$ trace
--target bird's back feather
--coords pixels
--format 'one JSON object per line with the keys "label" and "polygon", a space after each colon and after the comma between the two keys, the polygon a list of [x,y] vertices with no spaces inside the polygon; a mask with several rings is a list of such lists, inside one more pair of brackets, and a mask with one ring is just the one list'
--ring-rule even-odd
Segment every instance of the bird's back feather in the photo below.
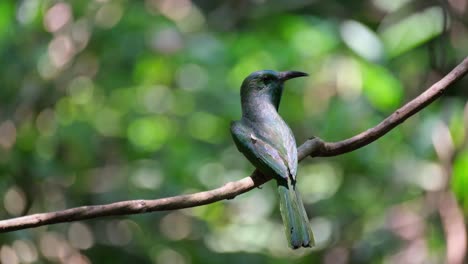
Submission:
{"label": "bird's back feather", "polygon": [[277,178],[286,178],[290,176],[290,170],[285,161],[285,157],[276,149],[266,142],[262,137],[258,136],[252,128],[246,125],[241,121],[236,121],[231,124],[231,133],[238,150],[244,154],[250,162],[262,172]]}

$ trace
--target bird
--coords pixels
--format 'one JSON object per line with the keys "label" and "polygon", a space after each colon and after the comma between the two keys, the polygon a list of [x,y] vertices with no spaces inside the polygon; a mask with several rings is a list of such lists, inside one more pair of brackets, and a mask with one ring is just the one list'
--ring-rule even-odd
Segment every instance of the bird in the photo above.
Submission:
{"label": "bird", "polygon": [[311,247],[315,244],[313,235],[303,203],[296,185],[297,163],[298,165],[296,142],[292,131],[279,114],[278,110],[283,92],[284,82],[293,78],[308,76],[308,74],[298,71],[285,71],[279,72],[271,70],[261,70],[252,73],[244,79],[240,91],[242,114],[241,120],[231,122],[231,133],[238,150],[264,175],[268,175],[276,180],[280,204],[280,211],[287,239],[290,247],[294,249],[302,247]]}

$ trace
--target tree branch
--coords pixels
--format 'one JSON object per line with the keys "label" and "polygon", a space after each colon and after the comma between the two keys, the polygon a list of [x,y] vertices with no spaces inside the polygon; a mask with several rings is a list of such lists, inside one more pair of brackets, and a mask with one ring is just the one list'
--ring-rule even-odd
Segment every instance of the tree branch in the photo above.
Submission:
{"label": "tree branch", "polygon": [[323,142],[322,147],[314,151],[310,151],[312,157],[321,156],[335,156],[356,150],[369,144],[381,137],[413,115],[428,105],[441,96],[444,91],[452,84],[468,73],[468,56],[463,61],[444,77],[420,95],[400,108],[376,126],[348,139],[337,142]]}
{"label": "tree branch", "polygon": [[[234,182],[230,182],[219,188],[202,192],[152,200],[131,200],[102,205],[84,206],[53,212],[36,214],[0,221],[0,233],[59,223],[69,222],[108,216],[126,215],[157,211],[173,210],[204,205],[227,199],[232,199],[237,196],[263,184],[271,179],[256,170],[250,176]],[[320,156],[335,156],[358,149],[378,139],[435,100],[452,84],[468,73],[468,56],[448,74],[419,96],[396,111],[376,126],[351,138],[337,142],[325,142],[318,138],[312,138],[308,140],[298,148],[298,157],[300,161],[309,156],[315,157]]]}

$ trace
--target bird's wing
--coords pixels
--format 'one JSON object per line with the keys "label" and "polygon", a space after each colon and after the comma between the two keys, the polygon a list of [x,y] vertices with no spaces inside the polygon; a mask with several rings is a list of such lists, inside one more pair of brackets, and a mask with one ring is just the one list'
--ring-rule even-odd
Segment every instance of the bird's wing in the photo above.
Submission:
{"label": "bird's wing", "polygon": [[267,123],[262,124],[259,128],[254,130],[257,136],[261,138],[271,146],[277,151],[280,157],[284,160],[287,167],[294,180],[296,176],[298,160],[297,159],[297,148],[295,139],[291,130],[287,125],[282,119],[278,119],[273,122]]}
{"label": "bird's wing", "polygon": [[296,176],[298,163],[297,148],[296,142],[292,132],[290,128],[288,127],[287,131],[287,135],[285,135],[285,141],[284,145],[286,152],[288,168],[290,169],[291,175],[293,176],[294,180]]}
{"label": "bird's wing", "polygon": [[234,140],[239,151],[243,153],[253,165],[262,172],[268,174],[274,173],[271,176],[279,177],[287,179],[291,174],[290,170],[288,167],[288,163],[284,156],[275,148],[264,140],[257,136],[252,129],[238,121],[231,123],[231,132]]}

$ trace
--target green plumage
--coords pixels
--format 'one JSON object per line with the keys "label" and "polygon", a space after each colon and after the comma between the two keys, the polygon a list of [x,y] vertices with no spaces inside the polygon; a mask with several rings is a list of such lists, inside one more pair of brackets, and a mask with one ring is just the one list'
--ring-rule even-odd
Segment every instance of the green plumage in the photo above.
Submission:
{"label": "green plumage", "polygon": [[288,242],[292,248],[307,247],[314,245],[313,236],[305,209],[296,186],[297,158],[296,142],[290,129],[277,112],[281,98],[284,81],[295,77],[306,76],[304,73],[291,71],[287,72],[259,71],[251,74],[244,80],[241,89],[242,117],[240,121],[233,122],[231,126],[231,132],[237,147],[255,167],[265,174],[274,177],[277,181],[277,186],[280,199],[280,209]]}
{"label": "green plumage", "polygon": [[306,212],[298,191],[290,181],[286,180],[277,180],[277,186],[280,199],[280,209],[284,225],[287,238],[289,243],[292,248],[297,248],[303,246],[305,247],[314,245],[314,240],[312,230],[311,230]]}

